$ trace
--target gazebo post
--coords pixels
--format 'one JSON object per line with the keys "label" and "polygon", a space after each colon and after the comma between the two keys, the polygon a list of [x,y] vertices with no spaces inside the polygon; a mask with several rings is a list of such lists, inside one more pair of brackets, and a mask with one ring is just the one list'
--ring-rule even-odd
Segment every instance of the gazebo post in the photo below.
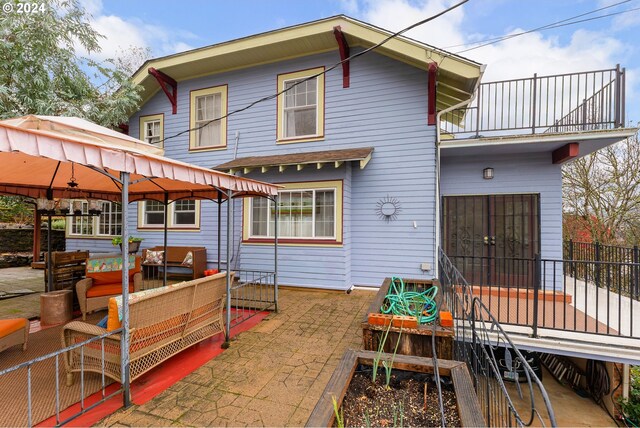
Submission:
{"label": "gazebo post", "polygon": [[278,204],[279,199],[277,193],[274,197],[275,212],[274,217],[274,292],[275,308],[276,314],[278,311],[278,213],[279,209]]}
{"label": "gazebo post", "polygon": [[122,210],[122,304],[122,322],[121,345],[121,377],[123,392],[123,404],[125,408],[131,406],[130,393],[130,388],[129,331],[129,304],[128,300],[129,294],[129,266],[128,239],[129,235],[128,224],[129,217],[128,213],[129,189],[129,173],[121,171],[120,176],[122,187],[122,196],[121,200]]}
{"label": "gazebo post", "polygon": [[217,209],[218,214],[217,247],[217,266],[218,272],[221,272],[221,209],[222,197],[218,188],[217,206],[218,210]]}
{"label": "gazebo post", "polygon": [[226,198],[227,208],[227,217],[226,221],[227,225],[226,230],[227,234],[226,239],[226,317],[225,340],[224,347],[228,348],[230,344],[230,335],[231,313],[231,279],[230,270],[231,248],[231,231],[232,201],[233,192],[230,188],[226,193],[227,199]]}
{"label": "gazebo post", "polygon": [[47,292],[53,291],[53,287],[52,280],[53,282],[52,261],[52,257],[51,250],[52,252],[51,244],[52,222],[52,217],[49,213],[48,217],[47,228],[47,288]]}
{"label": "gazebo post", "polygon": [[163,252],[163,286],[167,286],[167,255],[168,221],[168,207],[169,199],[168,192],[165,192],[164,197],[164,221]]}

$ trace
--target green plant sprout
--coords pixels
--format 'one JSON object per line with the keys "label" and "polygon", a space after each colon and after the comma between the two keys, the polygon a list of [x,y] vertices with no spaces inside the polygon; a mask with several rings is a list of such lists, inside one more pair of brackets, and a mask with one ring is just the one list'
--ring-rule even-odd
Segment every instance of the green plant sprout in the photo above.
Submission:
{"label": "green plant sprout", "polygon": [[342,411],[339,407],[335,396],[332,396],[332,403],[334,412],[336,419],[336,423],[338,428],[344,428],[344,416]]}
{"label": "green plant sprout", "polygon": [[373,361],[373,365],[372,382],[375,383],[378,369],[381,357],[384,350],[384,345],[386,341],[391,327],[391,323],[390,322],[385,333],[382,337],[381,342],[380,340],[377,353]]}
{"label": "green plant sprout", "polygon": [[402,428],[403,426],[403,421],[404,413],[403,402],[404,401],[400,400],[397,406],[394,406],[392,415],[393,423],[393,428],[398,427]]}
{"label": "green plant sprout", "polygon": [[385,360],[383,362],[383,366],[385,370],[385,385],[388,390],[389,388],[390,380],[393,367],[393,363],[395,358],[400,341],[402,332],[402,327],[401,325],[395,348],[390,362]]}

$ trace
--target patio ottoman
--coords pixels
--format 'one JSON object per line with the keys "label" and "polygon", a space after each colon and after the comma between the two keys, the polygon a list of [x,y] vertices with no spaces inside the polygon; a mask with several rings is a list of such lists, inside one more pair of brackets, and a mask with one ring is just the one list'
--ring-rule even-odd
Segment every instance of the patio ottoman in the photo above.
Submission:
{"label": "patio ottoman", "polygon": [[5,350],[10,347],[20,344],[22,344],[23,351],[26,351],[30,324],[28,320],[24,318],[17,318],[15,319],[10,319],[0,320],[0,352]]}
{"label": "patio ottoman", "polygon": [[51,325],[64,323],[72,319],[73,290],[58,290],[58,291],[40,294],[40,323],[43,325]]}

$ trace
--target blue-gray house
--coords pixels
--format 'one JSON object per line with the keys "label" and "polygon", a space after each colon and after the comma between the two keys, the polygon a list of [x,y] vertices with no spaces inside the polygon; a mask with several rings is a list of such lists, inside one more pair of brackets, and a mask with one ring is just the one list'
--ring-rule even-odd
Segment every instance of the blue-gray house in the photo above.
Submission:
{"label": "blue-gray house", "polygon": [[[481,85],[483,65],[405,37],[396,37],[356,58],[346,61],[349,56],[373,47],[392,33],[342,15],[147,61],[132,78],[144,88],[141,109],[130,116],[128,134],[164,148],[167,157],[283,185],[279,200],[279,283],[285,285],[345,290],[355,285],[377,286],[389,275],[429,279],[437,275],[438,248],[453,256],[477,258],[463,261],[471,271],[491,258],[532,258],[536,253],[548,258],[562,257],[562,218],[561,163],[627,137],[633,132],[620,127],[624,121],[617,95],[624,75],[619,69],[609,70],[608,76],[584,73],[561,85],[558,76],[539,77]],[[272,270],[273,264],[274,203],[256,198],[235,202],[230,265],[233,269]],[[213,201],[182,200],[171,203],[168,211],[169,245],[206,246],[211,268],[217,263],[217,206]],[[111,251],[110,235],[119,233],[119,205],[104,203],[101,217],[79,217],[67,227],[67,247]],[[144,237],[143,248],[162,244],[163,205],[156,201],[134,203],[128,208],[138,220],[134,235]],[[552,95],[574,85],[589,90],[549,110]],[[531,273],[496,270],[498,276],[508,276],[507,280],[526,280]],[[580,112],[598,110],[601,120]]]}

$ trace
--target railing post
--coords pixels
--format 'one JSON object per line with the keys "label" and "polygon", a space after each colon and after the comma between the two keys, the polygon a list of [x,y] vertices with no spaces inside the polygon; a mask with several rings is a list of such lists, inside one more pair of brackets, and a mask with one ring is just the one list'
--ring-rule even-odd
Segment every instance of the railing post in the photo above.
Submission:
{"label": "railing post", "polygon": [[534,290],[533,309],[533,314],[532,337],[538,337],[537,331],[538,327],[538,318],[539,308],[538,310],[539,293],[541,289],[541,254],[537,253],[534,260],[535,268]]}
{"label": "railing post", "polygon": [[568,245],[568,260],[572,261],[570,267],[571,265],[571,269],[570,269],[572,278],[573,277],[575,277],[576,273],[575,263],[573,262],[574,258],[574,244],[572,239],[570,239]]}
{"label": "railing post", "polygon": [[595,279],[596,287],[600,288],[600,270],[601,252],[601,245],[599,242],[595,242],[595,252],[594,256],[595,260],[595,267],[594,271],[595,275]]}
{"label": "railing post", "polygon": [[479,85],[477,89],[477,100],[476,121],[476,133],[475,137],[478,138],[480,134],[481,114],[482,114],[481,105],[481,101],[482,85]]}
{"label": "railing post", "polygon": [[638,245],[634,245],[633,250],[633,263],[634,265],[632,270],[633,274],[633,281],[632,301],[634,298],[634,296],[638,296],[639,292],[640,292],[639,288],[640,262],[640,257]]}
{"label": "railing post", "polygon": [[535,134],[536,132],[536,119],[537,97],[537,73],[534,73],[533,81],[532,98],[532,123],[531,121],[532,133]]}
{"label": "railing post", "polygon": [[614,101],[615,105],[614,106],[614,116],[615,114],[614,120],[615,124],[614,127],[621,127],[621,93],[622,95],[621,86],[621,80],[622,80],[621,76],[620,65],[617,63],[615,71],[616,80]]}

